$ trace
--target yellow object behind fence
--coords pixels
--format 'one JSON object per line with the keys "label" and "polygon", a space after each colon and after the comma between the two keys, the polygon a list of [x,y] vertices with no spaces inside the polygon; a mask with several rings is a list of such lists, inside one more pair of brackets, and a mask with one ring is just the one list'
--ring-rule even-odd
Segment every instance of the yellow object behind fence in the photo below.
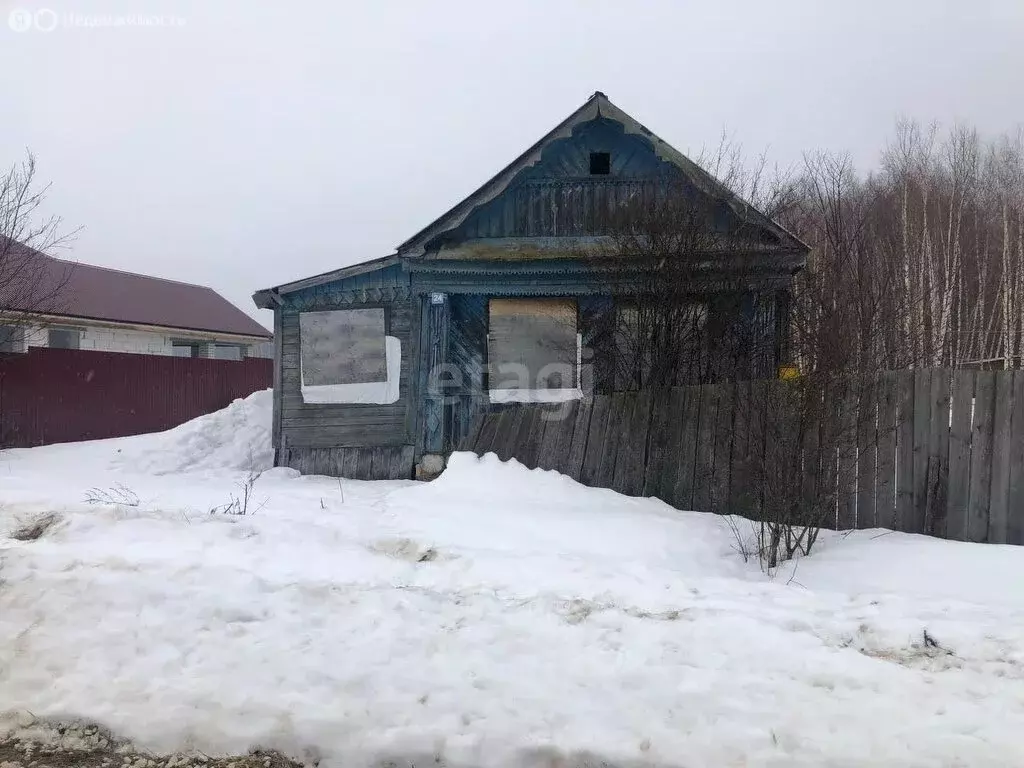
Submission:
{"label": "yellow object behind fence", "polygon": [[790,381],[798,379],[801,376],[798,367],[789,365],[779,366],[778,373],[778,379],[786,381]]}

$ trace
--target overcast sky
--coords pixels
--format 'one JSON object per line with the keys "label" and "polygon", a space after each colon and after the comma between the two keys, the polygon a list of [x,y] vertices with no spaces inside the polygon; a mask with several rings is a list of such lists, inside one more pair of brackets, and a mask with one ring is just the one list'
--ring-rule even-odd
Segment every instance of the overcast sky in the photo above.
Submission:
{"label": "overcast sky", "polygon": [[[248,299],[254,290],[385,254],[470,192],[598,90],[677,148],[697,153],[727,129],[752,155],[765,149],[782,166],[797,162],[805,149],[848,150],[863,171],[873,167],[897,116],[973,124],[986,133],[1000,133],[1024,122],[1024,2],[1020,0],[846,0],[653,1],[543,0],[444,2],[316,2],[245,0],[0,0],[0,166],[6,167],[32,149],[44,179],[53,183],[48,207],[80,232],[71,259],[209,285],[266,323]],[[158,15],[161,26],[104,26],[120,16]]]}

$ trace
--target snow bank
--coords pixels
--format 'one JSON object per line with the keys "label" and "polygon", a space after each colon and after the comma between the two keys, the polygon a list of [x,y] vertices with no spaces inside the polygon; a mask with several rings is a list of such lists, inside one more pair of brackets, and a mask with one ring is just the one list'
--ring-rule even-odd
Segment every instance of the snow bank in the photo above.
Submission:
{"label": "snow bank", "polygon": [[[724,520],[585,487],[557,474],[459,453],[435,483],[341,481],[268,471],[256,485],[259,514],[238,519],[205,512],[234,491],[239,474],[124,475],[145,501],[138,509],[76,505],[84,488],[120,477],[112,469],[98,479],[88,455],[106,447],[88,443],[63,452],[27,451],[1,468],[0,516],[28,514],[23,499],[49,497],[64,519],[36,542],[0,539],[4,585],[0,590],[0,710],[28,710],[38,717],[89,717],[156,751],[197,748],[209,754],[242,753],[256,745],[298,756],[320,755],[322,768],[410,762],[502,768],[547,765],[772,766],[999,766],[1024,764],[1024,548],[958,544],[881,531],[823,536],[821,551],[773,581],[738,556]],[[172,438],[177,429],[158,437],[179,457],[193,438]],[[941,647],[924,647],[925,628]],[[204,455],[238,454],[223,446]]]}
{"label": "snow bank", "polygon": [[273,452],[271,438],[272,390],[264,390],[235,401],[223,409],[192,420],[165,432],[136,437],[124,442],[114,466],[128,471],[155,475],[201,470],[265,470],[273,465]]}

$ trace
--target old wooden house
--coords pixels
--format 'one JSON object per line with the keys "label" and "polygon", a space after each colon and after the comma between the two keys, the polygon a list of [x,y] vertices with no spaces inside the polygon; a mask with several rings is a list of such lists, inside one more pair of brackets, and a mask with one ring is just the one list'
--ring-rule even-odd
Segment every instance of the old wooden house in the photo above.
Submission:
{"label": "old wooden house", "polygon": [[307,472],[367,479],[412,477],[417,466],[434,466],[457,446],[477,411],[510,402],[568,400],[627,386],[603,361],[605,352],[619,344],[618,333],[608,333],[608,318],[628,318],[640,285],[628,255],[614,250],[613,215],[639,200],[658,199],[659,190],[680,189],[710,228],[743,233],[693,259],[693,284],[687,300],[701,350],[720,347],[723,329],[743,327],[750,346],[762,350],[741,360],[744,376],[772,375],[785,354],[788,297],[793,274],[804,265],[807,247],[597,92],[574,112],[471,195],[400,245],[394,254],[257,292],[255,304],[274,311],[275,371],[273,430],[277,463]]}

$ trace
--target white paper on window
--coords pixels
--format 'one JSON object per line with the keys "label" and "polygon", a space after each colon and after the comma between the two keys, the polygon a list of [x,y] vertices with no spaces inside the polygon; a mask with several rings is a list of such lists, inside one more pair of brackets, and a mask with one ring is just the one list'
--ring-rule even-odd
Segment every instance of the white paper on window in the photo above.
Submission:
{"label": "white paper on window", "polygon": [[304,403],[366,403],[387,404],[399,400],[399,378],[401,363],[401,344],[397,338],[385,335],[385,310],[381,308],[362,308],[358,309],[301,313],[299,318],[300,342],[301,389]]}
{"label": "white paper on window", "polygon": [[303,379],[301,390],[304,403],[317,404],[389,404],[397,402],[400,397],[399,381],[401,366],[401,342],[397,337],[385,336],[386,377],[384,381],[342,384],[310,385],[306,384],[305,372],[302,373]]}

